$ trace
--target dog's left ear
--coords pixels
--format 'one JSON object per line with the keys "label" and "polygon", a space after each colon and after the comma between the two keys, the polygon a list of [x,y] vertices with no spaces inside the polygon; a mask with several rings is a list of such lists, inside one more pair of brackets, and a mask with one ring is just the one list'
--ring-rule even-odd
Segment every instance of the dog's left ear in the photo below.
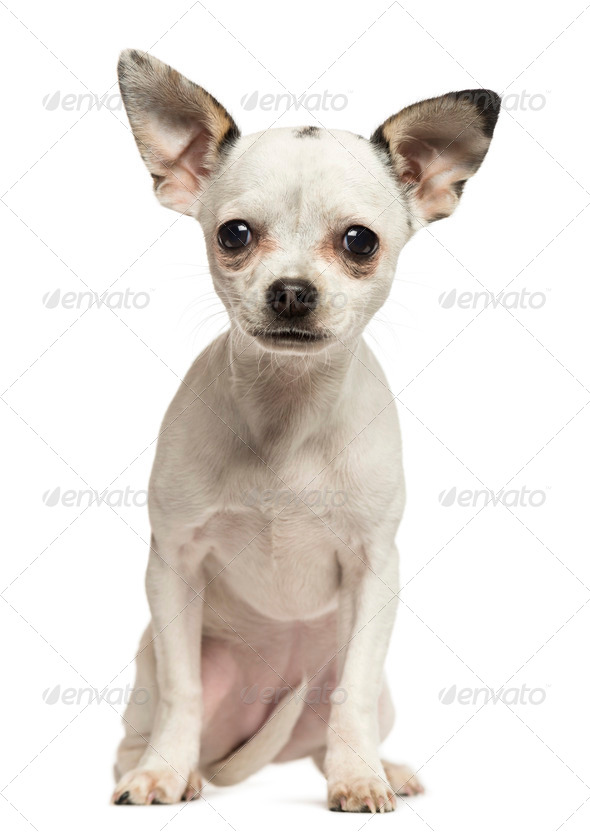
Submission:
{"label": "dog's left ear", "polygon": [[370,138],[372,142],[388,152],[395,175],[407,191],[411,211],[420,224],[448,217],[457,205],[466,180],[478,170],[488,150],[500,109],[501,98],[492,91],[481,89],[453,92],[406,107],[383,123]]}
{"label": "dog's left ear", "polygon": [[187,79],[175,70],[150,55],[134,50],[126,50],[121,53],[118,66],[119,85],[132,130],[142,157],[153,178],[155,193],[162,204],[177,211],[184,212],[195,206],[208,178],[218,162],[223,145],[239,136],[239,130],[231,117],[218,101],[205,90]]}

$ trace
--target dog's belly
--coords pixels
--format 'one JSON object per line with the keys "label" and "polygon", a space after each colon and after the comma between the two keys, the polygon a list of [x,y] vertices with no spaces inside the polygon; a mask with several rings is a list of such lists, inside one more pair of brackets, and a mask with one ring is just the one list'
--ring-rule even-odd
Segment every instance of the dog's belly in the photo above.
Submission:
{"label": "dog's belly", "polygon": [[339,568],[336,554],[340,539],[323,520],[318,519],[303,507],[300,511],[290,509],[269,524],[263,513],[251,512],[217,514],[197,535],[198,542],[209,551],[205,564],[208,583],[206,593],[208,603],[231,624],[237,607],[250,608],[264,618],[284,622],[317,618],[335,609],[339,579]]}
{"label": "dog's belly", "polygon": [[337,607],[339,571],[336,555],[337,538],[324,523],[311,515],[308,509],[289,508],[272,523],[253,510],[216,516],[197,534],[201,545],[208,547],[210,553],[205,562],[208,585],[205,592],[202,653],[202,673],[205,716],[202,744],[203,762],[219,760],[256,733],[269,717],[288,688],[299,686],[304,678],[310,680],[309,701],[298,724],[296,749],[320,748],[323,743],[330,706],[329,698],[337,683]]}
{"label": "dog's belly", "polygon": [[[224,639],[204,633],[202,647],[202,674],[204,715],[201,752],[203,766],[219,761],[256,734],[277,708],[282,699],[298,688],[304,679],[308,681],[304,695],[305,705],[290,740],[275,760],[287,761],[313,754],[325,746],[330,719],[331,697],[337,702],[344,702],[349,693],[338,683],[338,655],[337,614],[332,613],[310,622],[274,623],[268,620],[238,622],[239,631]],[[381,737],[387,736],[393,721],[393,710],[387,686],[384,682],[379,701],[378,715]]]}
{"label": "dog's belly", "polygon": [[330,697],[335,691],[338,697],[337,678],[337,621],[335,612],[309,622],[276,622],[260,619],[256,622],[243,614],[235,618],[235,630],[221,638],[219,631],[212,632],[206,626],[202,646],[202,674],[204,715],[202,745],[202,762],[206,764],[220,759],[254,735],[269,718],[281,700],[300,685],[304,678],[310,681],[305,696],[306,703],[293,738],[295,747],[285,751],[287,758],[307,754],[324,744],[326,723],[329,717]]}

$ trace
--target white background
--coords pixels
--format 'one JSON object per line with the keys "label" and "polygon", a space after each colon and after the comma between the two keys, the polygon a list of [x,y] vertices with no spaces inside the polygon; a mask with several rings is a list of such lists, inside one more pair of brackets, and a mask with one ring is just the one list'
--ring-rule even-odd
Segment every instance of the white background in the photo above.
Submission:
{"label": "white background", "polygon": [[[588,673],[590,570],[587,553],[589,392],[587,243],[590,229],[586,57],[590,19],[584,0],[562,0],[548,12],[535,3],[386,2],[284,4],[178,0],[90,4],[8,0],[0,6],[3,125],[0,217],[3,225],[1,419],[3,534],[1,628],[3,636],[2,740],[0,826],[9,831],[140,830],[145,831],[310,829],[436,831],[584,831],[590,824]],[[87,93],[114,95],[117,53],[126,46],[149,50],[210,90],[230,110],[245,133],[277,125],[317,124],[369,134],[387,116],[411,102],[450,90],[486,86],[505,94],[505,104],[488,157],[453,217],[419,233],[403,253],[390,301],[370,327],[370,340],[399,399],[409,503],[400,534],[403,598],[387,665],[399,717],[384,752],[418,769],[428,791],[384,817],[331,814],[325,809],[325,783],[309,761],[268,768],[237,788],[206,789],[202,800],[183,807],[109,807],[114,752],[121,735],[120,705],[46,703],[46,689],[94,686],[116,690],[133,682],[133,656],[148,614],[143,585],[149,531],[145,506],[63,505],[64,490],[145,490],[162,413],[193,358],[224,326],[223,310],[213,293],[199,226],[158,206],[121,109],[89,106]],[[349,105],[336,110],[244,110],[245,95],[286,92],[345,94]],[[442,704],[438,693],[456,688],[541,688],[543,703]],[[500,292],[542,292],[542,306],[445,308],[438,299],[444,293]],[[441,505],[440,494],[468,490],[541,490],[544,505]],[[150,293],[145,309],[63,306],[63,294],[96,291]],[[57,506],[42,500],[59,488]]]}

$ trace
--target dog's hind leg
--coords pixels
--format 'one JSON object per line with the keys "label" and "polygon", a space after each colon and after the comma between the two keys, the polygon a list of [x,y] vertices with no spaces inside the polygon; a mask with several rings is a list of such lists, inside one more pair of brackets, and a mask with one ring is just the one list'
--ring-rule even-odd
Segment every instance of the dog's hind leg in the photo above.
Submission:
{"label": "dog's hind leg", "polygon": [[119,780],[124,774],[135,767],[145,750],[151,735],[158,695],[152,627],[148,626],[142,636],[136,659],[136,674],[135,683],[123,716],[125,735],[118,748],[115,766],[115,779]]}
{"label": "dog's hind leg", "polygon": [[424,788],[417,777],[408,766],[401,764],[394,764],[382,759],[383,765],[387,779],[395,794],[402,796],[409,796],[418,794],[424,792]]}

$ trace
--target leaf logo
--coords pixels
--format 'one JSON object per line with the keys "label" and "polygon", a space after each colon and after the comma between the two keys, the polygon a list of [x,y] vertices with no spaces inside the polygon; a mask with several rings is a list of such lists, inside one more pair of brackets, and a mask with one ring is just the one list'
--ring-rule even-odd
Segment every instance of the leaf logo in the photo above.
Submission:
{"label": "leaf logo", "polygon": [[452,685],[451,687],[445,690],[443,687],[439,693],[439,699],[442,704],[448,705],[454,702],[456,695],[456,685]]}
{"label": "leaf logo", "polygon": [[455,501],[457,492],[456,487],[453,487],[446,492],[443,490],[439,495],[439,501],[441,505],[447,507],[452,505]]}
{"label": "leaf logo", "polygon": [[53,293],[47,293],[44,295],[42,300],[45,307],[49,309],[52,309],[58,306],[60,297],[60,290],[56,289]]}
{"label": "leaf logo", "polygon": [[246,93],[241,100],[241,104],[244,110],[251,111],[255,109],[257,105],[258,101],[258,92],[256,89],[249,97]]}
{"label": "leaf logo", "polygon": [[52,507],[57,505],[59,501],[60,495],[60,487],[58,486],[52,491],[48,490],[44,493],[43,497],[43,501],[46,506]]}
{"label": "leaf logo", "polygon": [[59,698],[60,692],[60,686],[58,683],[51,691],[49,688],[44,691],[43,695],[43,699],[46,704],[51,705],[57,703]]}
{"label": "leaf logo", "polygon": [[438,300],[441,307],[445,309],[449,309],[455,304],[457,295],[456,288],[447,293],[443,293],[440,295]]}
{"label": "leaf logo", "polygon": [[251,685],[253,686],[243,688],[241,692],[241,698],[243,702],[247,704],[251,704],[255,702],[257,698],[258,692],[258,688],[257,684]]}
{"label": "leaf logo", "polygon": [[60,93],[58,89],[52,96],[48,94],[43,98],[42,103],[45,109],[51,111],[58,109],[60,98]]}

